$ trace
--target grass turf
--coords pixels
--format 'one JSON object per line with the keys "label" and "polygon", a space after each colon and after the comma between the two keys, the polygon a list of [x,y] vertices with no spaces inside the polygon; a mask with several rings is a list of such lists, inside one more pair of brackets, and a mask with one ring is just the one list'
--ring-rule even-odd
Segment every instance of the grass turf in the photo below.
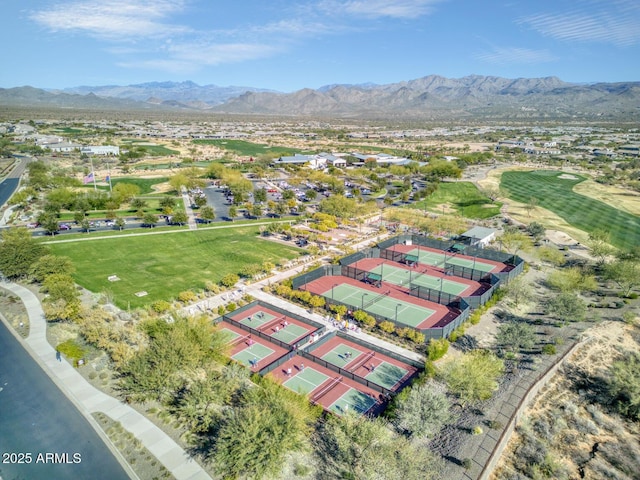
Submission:
{"label": "grass turf", "polygon": [[439,184],[438,189],[427,198],[415,203],[411,208],[414,208],[441,213],[440,205],[445,204],[449,205],[466,218],[484,219],[499,215],[502,204],[499,202],[493,203],[489,198],[482,194],[478,188],[471,182],[443,182]]}
{"label": "grass turf", "polygon": [[[53,253],[70,257],[76,269],[74,278],[78,284],[96,293],[109,292],[113,295],[114,301],[121,308],[144,306],[158,300],[169,300],[185,290],[203,288],[207,280],[217,282],[228,273],[238,273],[245,265],[260,264],[266,262],[279,263],[298,256],[301,250],[258,238],[258,227],[235,228],[195,231],[166,235],[135,236],[131,235],[99,240],[48,244]],[[121,280],[113,282],[108,281],[109,275],[117,275]],[[138,297],[134,293],[145,290],[148,296]]]}
{"label": "grass turf", "polygon": [[572,174],[576,179],[559,178],[564,172],[542,170],[526,172],[514,171],[503,172],[501,179],[501,187],[506,188],[510,197],[519,202],[528,204],[534,197],[537,201],[538,205],[555,213],[571,225],[588,233],[598,229],[609,230],[611,244],[620,248],[629,248],[636,245],[640,236],[640,217],[617,209],[605,203],[577,193],[573,191],[575,185],[585,180],[583,176]]}
{"label": "grass turf", "polygon": [[244,141],[245,140],[233,140],[223,139],[225,140],[210,139],[204,140],[200,139],[192,141],[194,144],[207,145],[213,145],[243,156],[251,156],[255,157],[263,155],[268,155],[269,157],[276,158],[282,156],[290,156],[296,153],[301,153],[299,149],[277,146],[272,146]]}

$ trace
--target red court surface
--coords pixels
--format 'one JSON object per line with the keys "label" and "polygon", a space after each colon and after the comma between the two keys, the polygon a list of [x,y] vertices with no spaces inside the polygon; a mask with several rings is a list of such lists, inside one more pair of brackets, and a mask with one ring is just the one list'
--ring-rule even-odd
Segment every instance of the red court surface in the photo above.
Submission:
{"label": "red court surface", "polygon": [[[231,348],[229,354],[233,358],[248,367],[253,372],[257,372],[263,368],[289,353],[286,349],[250,333],[236,326],[232,323],[222,321],[218,323],[218,329],[224,330],[229,332]],[[254,357],[258,360],[257,363],[253,364]],[[262,351],[268,354],[264,357]],[[250,363],[244,362],[247,358]],[[268,351],[274,352],[269,354]]]}
{"label": "red court surface", "polygon": [[[439,268],[423,264],[418,264],[418,268],[412,268],[405,264],[381,258],[364,258],[347,266],[362,270],[371,271],[383,264],[402,269],[406,271],[412,271],[417,275],[422,274],[436,278],[454,282],[463,285],[467,285],[467,289],[457,295],[461,297],[479,296],[489,289],[491,285],[451,275],[446,275],[441,268]],[[407,286],[404,287],[396,285],[397,288],[408,290]]]}
{"label": "red court surface", "polygon": [[[285,315],[258,304],[240,313],[232,312],[225,315],[228,318],[260,331],[281,341],[290,345],[294,345],[303,338],[317,331],[318,328]],[[262,318],[268,318],[273,317],[273,319],[264,323],[258,318],[262,313],[266,316]]]}
{"label": "red court surface", "polygon": [[[315,356],[346,370],[358,376],[395,392],[399,391],[403,385],[418,373],[418,369],[414,366],[389,356],[377,350],[373,350],[341,336],[336,335],[315,348],[307,350],[311,355]],[[382,382],[374,375],[376,370],[385,363],[397,367],[398,374],[392,378],[385,378]],[[351,352],[351,356],[344,358],[346,352]]]}
{"label": "red court surface", "polygon": [[[461,312],[459,309],[442,305],[415,297],[398,288],[392,288],[389,297],[395,299],[424,308],[428,309],[434,312],[415,327],[418,329],[441,328],[447,325],[457,318]],[[368,291],[373,295],[380,295],[381,289],[354,279],[342,276],[325,276],[304,285],[303,289],[317,295],[321,295],[331,290],[333,286],[344,284]],[[329,302],[332,300],[325,296]]]}
{"label": "red court surface", "polygon": [[[397,244],[388,248],[388,250],[396,251],[404,253],[409,253],[415,250],[434,253],[441,254],[445,253],[441,250],[415,244],[408,245],[402,244]],[[512,270],[514,268],[501,262],[477,257],[477,261],[484,264],[493,265],[495,267],[488,272],[492,273],[505,272]],[[473,261],[475,257],[459,254],[455,257],[462,259]]]}
{"label": "red court surface", "polygon": [[[283,384],[290,380],[295,381],[296,376],[312,370],[327,377],[322,383],[316,386],[307,393],[312,402],[322,406],[326,411],[341,414],[340,410],[332,407],[342,397],[352,389],[366,396],[371,404],[366,412],[359,412],[374,415],[382,413],[388,399],[378,391],[361,384],[354,380],[340,375],[334,371],[299,355],[296,355],[272,371],[267,374]],[[334,382],[337,377],[342,378],[338,383]],[[323,394],[317,399],[318,394]],[[287,374],[290,369],[291,373]]]}

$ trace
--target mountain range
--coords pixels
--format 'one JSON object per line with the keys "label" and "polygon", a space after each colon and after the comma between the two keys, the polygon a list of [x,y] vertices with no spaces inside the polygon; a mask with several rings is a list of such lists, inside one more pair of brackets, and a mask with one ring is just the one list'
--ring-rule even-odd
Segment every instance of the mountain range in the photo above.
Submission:
{"label": "mountain range", "polygon": [[124,86],[83,86],[50,91],[28,87],[0,89],[0,105],[18,107],[47,107],[118,110],[156,110],[288,116],[317,116],[333,118],[394,119],[425,119],[470,118],[501,119],[536,118],[562,119],[583,118],[608,120],[640,118],[640,82],[580,84],[564,82],[556,77],[507,79],[499,77],[474,75],[452,80],[435,74],[417,79],[384,85],[368,84],[353,85],[337,84],[314,89],[307,88],[290,93],[248,87],[207,85],[201,86],[189,81],[181,82],[154,82]]}

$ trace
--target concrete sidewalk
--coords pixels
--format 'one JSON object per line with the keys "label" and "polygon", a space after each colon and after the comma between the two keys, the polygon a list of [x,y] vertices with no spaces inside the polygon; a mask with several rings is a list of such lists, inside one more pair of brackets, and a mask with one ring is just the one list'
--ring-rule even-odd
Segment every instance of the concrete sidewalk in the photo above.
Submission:
{"label": "concrete sidewalk", "polygon": [[[56,352],[46,339],[46,322],[42,308],[38,299],[30,290],[13,283],[4,283],[3,287],[20,297],[27,310],[30,323],[30,334],[25,341],[31,354],[43,367],[45,371],[86,416],[96,412],[103,412],[113,420],[121,423],[124,428],[135,436],[169,471],[177,480],[199,480],[212,479],[201,466],[167,435],[152,422],[131,407],[93,387],[65,360],[60,361],[56,359]],[[90,422],[95,426],[95,422]]]}

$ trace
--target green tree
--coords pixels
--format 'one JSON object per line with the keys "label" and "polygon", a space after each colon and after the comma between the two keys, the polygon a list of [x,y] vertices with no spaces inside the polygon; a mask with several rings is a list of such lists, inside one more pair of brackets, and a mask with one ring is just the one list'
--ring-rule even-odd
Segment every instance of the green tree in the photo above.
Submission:
{"label": "green tree", "polygon": [[634,289],[640,286],[640,260],[632,259],[618,259],[604,266],[604,275],[607,280],[611,280],[620,288],[623,295],[628,297]]}
{"label": "green tree", "polygon": [[115,224],[121,232],[123,230],[126,224],[125,218],[119,217],[115,219]]}
{"label": "green tree", "polygon": [[79,224],[81,230],[88,233],[90,231],[91,223],[88,218],[85,217],[85,218],[81,220]]}
{"label": "green tree", "polygon": [[150,212],[144,214],[142,223],[147,226],[152,227],[156,225],[158,221],[158,217],[154,214]]}
{"label": "green tree", "polygon": [[222,372],[211,371],[206,374],[205,378],[190,382],[178,391],[174,404],[173,410],[179,418],[185,420],[190,431],[200,434],[207,434],[216,424],[220,423],[223,417],[223,410],[231,401],[233,396],[242,385],[239,377],[234,378],[226,375]]}
{"label": "green tree", "polygon": [[533,288],[527,279],[523,276],[519,276],[512,280],[505,286],[506,296],[511,302],[515,306],[531,301],[534,297],[534,293]]}
{"label": "green tree", "polygon": [[312,407],[305,397],[283,388],[267,378],[261,378],[257,387],[244,390],[239,406],[228,410],[217,435],[215,453],[215,459],[221,474],[228,478],[253,478],[258,479],[268,476],[273,477],[280,473],[287,454],[291,452],[301,451],[309,448],[309,439],[313,426],[322,409]]}
{"label": "green tree", "polygon": [[120,204],[123,203],[128,203],[138,195],[140,194],[140,187],[134,184],[123,182],[118,182],[113,188],[112,196],[115,201]]}
{"label": "green tree", "polygon": [[267,192],[266,188],[261,188],[256,190],[255,190],[253,195],[255,203],[256,202],[266,202],[267,200]]}
{"label": "green tree", "polygon": [[169,196],[165,196],[161,198],[159,203],[160,207],[173,209],[175,207],[176,201],[175,197]]}
{"label": "green tree", "polygon": [[509,321],[500,325],[499,325],[496,337],[496,343],[499,348],[512,352],[517,352],[524,349],[531,349],[535,343],[536,334],[532,326],[522,321]]}
{"label": "green tree", "polygon": [[141,210],[147,207],[147,203],[144,199],[137,197],[130,202],[130,204],[131,208],[137,210]]}
{"label": "green tree", "polygon": [[350,411],[341,417],[335,416],[328,417],[316,440],[318,450],[320,479],[397,480],[430,480],[436,478],[440,463],[428,449],[410,442],[408,439],[395,435],[390,429],[385,421],[379,418],[371,419]]}
{"label": "green tree", "polygon": [[274,211],[278,216],[282,216],[286,214],[288,210],[288,209],[287,205],[283,202],[281,201],[276,203]]}
{"label": "green tree", "polygon": [[442,427],[451,420],[452,416],[450,410],[451,404],[444,391],[444,387],[432,381],[413,386],[406,397],[399,401],[395,411],[395,424],[400,432],[415,438],[428,438],[439,432]]}
{"label": "green tree", "polygon": [[527,227],[527,232],[533,237],[535,241],[538,241],[544,237],[546,230],[544,226],[538,222],[533,221]]}
{"label": "green tree", "polygon": [[573,293],[563,292],[549,300],[546,305],[547,312],[551,315],[559,320],[564,324],[568,322],[573,322],[582,321],[586,317],[587,307],[585,301]]}
{"label": "green tree", "polygon": [[505,248],[511,254],[515,255],[521,250],[525,251],[531,248],[532,241],[528,236],[517,230],[507,230],[499,237],[499,241]]}
{"label": "green tree", "polygon": [[25,228],[10,228],[2,231],[0,246],[0,271],[6,277],[10,279],[17,279],[27,276],[31,270],[32,265],[42,256],[48,253],[48,249],[36,241],[29,230]]}
{"label": "green tree", "polygon": [[237,218],[237,207],[233,206],[230,206],[228,212],[229,217],[232,221],[236,216]]}
{"label": "green tree", "polygon": [[615,249],[610,244],[610,234],[608,231],[600,229],[596,229],[589,234],[587,245],[589,247],[591,255],[596,258],[598,265],[603,266],[609,257],[615,253]]}
{"label": "green tree", "polygon": [[561,270],[555,270],[550,273],[547,278],[547,284],[554,289],[563,292],[579,292],[594,291],[598,289],[598,285],[594,275],[587,272],[584,268],[578,267],[572,267]]}
{"label": "green tree", "polygon": [[465,354],[460,358],[446,363],[441,370],[440,374],[451,392],[457,396],[463,404],[476,401],[489,399],[498,387],[498,379],[504,371],[504,365],[503,361],[490,352],[482,350],[476,350]]}
{"label": "green tree", "polygon": [[38,220],[44,230],[49,234],[53,235],[59,231],[59,225],[57,216],[54,214],[46,212],[38,216]]}
{"label": "green tree", "polygon": [[208,223],[212,221],[216,218],[215,211],[212,206],[204,206],[200,211],[200,218],[204,221]]}
{"label": "green tree", "polygon": [[173,214],[172,219],[172,223],[174,223],[179,225],[183,225],[187,223],[188,222],[188,218],[187,214],[183,211],[178,211]]}
{"label": "green tree", "polygon": [[256,217],[261,217],[263,212],[262,210],[262,206],[256,203],[256,204],[253,205],[251,209],[251,214]]}
{"label": "green tree", "polygon": [[207,200],[206,196],[202,195],[196,195],[193,200],[194,204],[198,207],[196,208],[201,208],[207,205]]}
{"label": "green tree", "polygon": [[636,422],[640,421],[640,353],[636,352],[626,352],[623,358],[613,363],[609,370],[608,381],[608,392],[612,403],[618,412]]}
{"label": "green tree", "polygon": [[322,200],[319,205],[319,211],[333,216],[339,218],[350,218],[354,216],[357,210],[357,205],[355,199],[351,198],[347,198],[341,195],[333,195],[330,197]]}
{"label": "green tree", "polygon": [[49,254],[40,257],[31,265],[30,274],[34,281],[39,282],[43,282],[46,277],[53,274],[64,274],[71,275],[75,272],[75,268],[70,258],[65,256],[60,256]]}

